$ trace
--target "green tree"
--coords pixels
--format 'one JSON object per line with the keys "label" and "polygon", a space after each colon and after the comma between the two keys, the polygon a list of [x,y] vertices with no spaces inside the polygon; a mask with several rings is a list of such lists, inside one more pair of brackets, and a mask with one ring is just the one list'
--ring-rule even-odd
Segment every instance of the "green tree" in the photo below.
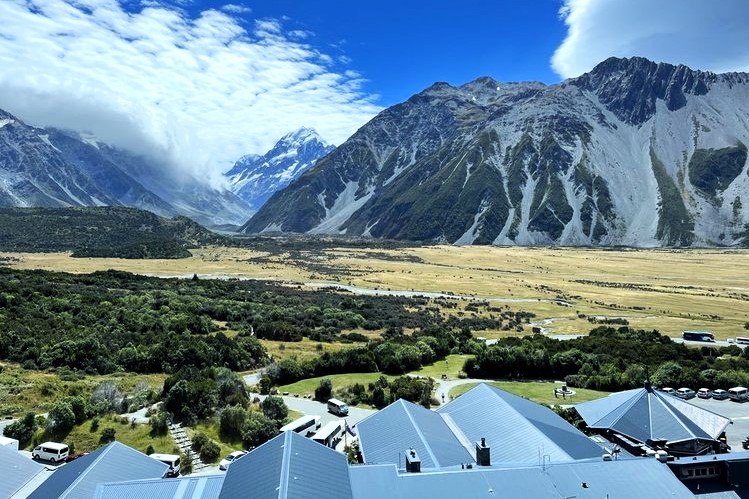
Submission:
{"label": "green tree", "polygon": [[200,451],[200,459],[205,463],[213,463],[217,461],[220,456],[220,446],[215,442],[209,439],[202,447]]}
{"label": "green tree", "polygon": [[70,403],[64,400],[61,400],[54,404],[49,412],[46,425],[47,427],[47,431],[52,434],[64,434],[69,432],[74,426],[76,421],[76,417]]}
{"label": "green tree", "polygon": [[256,447],[261,445],[275,436],[278,432],[278,427],[276,422],[266,417],[263,413],[255,411],[249,411],[245,422],[242,429],[242,439],[244,444],[248,447]]}
{"label": "green tree", "polygon": [[25,447],[30,442],[37,427],[34,413],[30,412],[25,414],[22,418],[9,425],[4,428],[3,433],[4,436],[18,440],[20,447]]}
{"label": "green tree", "polygon": [[655,385],[660,387],[675,386],[677,387],[682,384],[683,374],[683,369],[681,365],[674,361],[669,361],[660,365],[652,377],[652,380]]}
{"label": "green tree", "polygon": [[268,396],[261,402],[261,408],[266,417],[272,420],[282,422],[288,415],[288,408],[281,397],[275,396]]}
{"label": "green tree", "polygon": [[324,378],[320,380],[318,387],[315,390],[314,398],[318,401],[323,402],[327,402],[331,398],[333,386],[331,380],[327,378]]}
{"label": "green tree", "polygon": [[247,419],[247,411],[240,406],[231,406],[224,409],[221,413],[219,420],[219,432],[222,439],[233,441],[238,440],[242,438],[242,432],[244,424]]}

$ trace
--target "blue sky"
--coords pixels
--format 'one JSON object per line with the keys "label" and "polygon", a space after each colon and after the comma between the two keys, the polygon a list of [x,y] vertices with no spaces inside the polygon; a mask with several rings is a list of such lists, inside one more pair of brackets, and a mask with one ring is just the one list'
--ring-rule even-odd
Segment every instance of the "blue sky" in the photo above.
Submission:
{"label": "blue sky", "polygon": [[88,133],[102,141],[140,153],[187,174],[221,183],[222,175],[242,154],[266,152],[282,135],[301,127],[313,127],[330,143],[340,144],[385,107],[402,101],[438,80],[458,85],[485,75],[501,81],[538,80],[549,84],[582,74],[609,56],[640,56],[717,72],[749,70],[749,0],[380,0],[375,2],[347,0],[0,0],[0,107],[32,125],[58,127]]}
{"label": "blue sky", "polygon": [[290,18],[284,24],[290,29],[308,30],[313,33],[308,42],[331,54],[341,54],[352,60],[340,68],[357,70],[368,81],[364,89],[380,96],[378,103],[386,106],[402,101],[436,81],[461,84],[486,75],[505,81],[539,80],[550,84],[561,80],[548,63],[555,50],[563,40],[567,30],[559,16],[560,0],[521,1],[515,0],[433,0],[426,2],[403,0],[381,0],[374,2],[275,0],[247,3],[253,11],[247,17]]}

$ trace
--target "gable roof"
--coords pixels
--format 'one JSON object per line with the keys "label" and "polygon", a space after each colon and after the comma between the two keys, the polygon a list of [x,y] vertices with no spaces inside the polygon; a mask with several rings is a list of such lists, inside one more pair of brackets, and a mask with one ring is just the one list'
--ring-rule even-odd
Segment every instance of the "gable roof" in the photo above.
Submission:
{"label": "gable roof", "polygon": [[294,432],[284,432],[249,453],[233,463],[228,469],[219,499],[230,499],[248,497],[249,490],[253,499],[315,499],[323,497],[327,499],[351,499],[351,491],[346,456]]}
{"label": "gable roof", "polygon": [[676,442],[695,439],[716,440],[730,422],[730,419],[693,405],[676,397],[648,388],[640,388],[616,393],[603,398],[575,405],[576,409],[589,427],[599,429],[608,429],[644,443],[652,439],[664,439],[669,442]]}
{"label": "gable roof", "polygon": [[0,445],[0,470],[2,470],[2,478],[0,481],[0,497],[11,497],[39,474],[44,471],[44,467],[39,465],[10,447]]}
{"label": "gable roof", "polygon": [[403,454],[412,447],[419,455],[422,468],[437,468],[473,462],[473,457],[461,443],[440,415],[423,407],[401,399],[361,421],[356,425],[359,437],[361,453],[366,463],[389,463],[403,465]]}
{"label": "gable roof", "polygon": [[170,479],[148,479],[102,484],[98,484],[94,499],[131,499],[144,498],[187,499],[218,499],[225,477],[224,473],[219,475],[193,475],[185,477]]}
{"label": "gable roof", "polygon": [[97,485],[101,483],[151,478],[161,478],[168,469],[167,465],[149,457],[144,454],[121,443],[115,441],[73,461],[60,467],[38,488],[30,495],[28,499],[45,499],[52,498],[65,499],[90,498],[94,497]]}
{"label": "gable roof", "polygon": [[428,497],[432,499],[452,499],[458,497],[504,497],[516,499],[558,499],[573,497],[580,499],[623,498],[654,498],[691,499],[695,497],[666,466],[654,459],[639,458],[606,462],[599,459],[555,464],[544,466],[505,468],[492,468],[476,467],[470,470],[449,470],[415,473],[398,473],[394,465],[364,466],[351,466],[350,471],[354,499],[411,499],[415,497]]}
{"label": "gable roof", "polygon": [[459,428],[469,442],[477,442],[484,436],[491,451],[491,464],[500,463],[537,464],[542,457],[552,463],[556,463],[589,458],[599,458],[603,453],[601,448],[573,426],[546,407],[495,387],[482,383],[437,410],[450,424]]}

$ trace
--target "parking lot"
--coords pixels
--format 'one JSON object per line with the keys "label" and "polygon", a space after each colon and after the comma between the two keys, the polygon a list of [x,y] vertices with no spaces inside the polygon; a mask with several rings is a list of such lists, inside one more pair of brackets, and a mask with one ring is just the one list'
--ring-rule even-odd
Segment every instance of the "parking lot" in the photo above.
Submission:
{"label": "parking lot", "polygon": [[742,451],[741,443],[744,438],[749,435],[749,402],[740,403],[729,400],[701,399],[696,397],[689,400],[688,402],[694,405],[724,416],[732,420],[733,424],[729,425],[726,432],[728,443],[731,447],[733,452]]}

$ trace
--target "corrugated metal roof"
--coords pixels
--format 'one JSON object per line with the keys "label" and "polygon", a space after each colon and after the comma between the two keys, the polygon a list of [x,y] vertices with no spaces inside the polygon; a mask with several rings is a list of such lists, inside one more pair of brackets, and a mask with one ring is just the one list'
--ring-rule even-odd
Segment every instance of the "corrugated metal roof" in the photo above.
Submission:
{"label": "corrugated metal roof", "polygon": [[461,464],[475,461],[471,455],[455,436],[440,415],[433,411],[404,400],[399,400],[361,421],[356,425],[360,442],[360,447],[365,463],[389,463],[403,465],[404,452],[411,447],[419,454],[422,468],[436,468]]}
{"label": "corrugated metal roof", "polygon": [[5,498],[10,497],[23,487],[27,483],[44,470],[44,468],[10,447],[0,446],[0,470],[2,477],[0,480],[0,497]]}
{"label": "corrugated metal roof", "polygon": [[415,473],[397,473],[393,465],[370,466],[366,465],[350,467],[353,499],[412,499],[416,497],[428,497],[432,499],[496,497],[519,499],[559,499],[573,497],[580,499],[632,499],[694,499],[694,495],[662,464],[655,460],[644,458],[606,462],[600,461],[582,461],[550,465],[545,467],[511,468],[475,468],[471,470],[458,470]]}
{"label": "corrugated metal roof", "polygon": [[51,498],[68,499],[84,498],[88,499],[94,497],[97,485],[102,483],[162,477],[168,469],[167,465],[149,457],[142,453],[125,445],[115,441],[93,452],[59,468],[35,491],[28,497],[32,499],[47,499]]}
{"label": "corrugated metal roof", "polygon": [[225,477],[224,473],[219,475],[199,475],[170,479],[153,479],[101,484],[96,489],[95,499],[138,499],[142,498],[155,499],[218,499]]}
{"label": "corrugated metal roof", "polygon": [[491,448],[491,463],[513,463],[536,464],[541,460],[554,463],[581,459],[601,457],[603,450],[570,424],[546,407],[487,384],[480,384],[436,411],[440,414],[451,419],[464,435],[469,442],[475,442],[486,436],[487,445]]}
{"label": "corrugated metal roof", "polygon": [[610,429],[644,443],[649,439],[664,439],[671,442],[695,439],[716,439],[731,421],[724,417],[693,405],[676,397],[645,388],[615,393],[610,396],[576,405],[576,409],[590,428]]}
{"label": "corrugated metal roof", "polygon": [[250,496],[257,499],[315,499],[319,498],[334,499],[351,499],[351,494],[346,457],[342,454],[293,432],[285,432],[252,451],[229,467],[219,499],[238,499]]}

